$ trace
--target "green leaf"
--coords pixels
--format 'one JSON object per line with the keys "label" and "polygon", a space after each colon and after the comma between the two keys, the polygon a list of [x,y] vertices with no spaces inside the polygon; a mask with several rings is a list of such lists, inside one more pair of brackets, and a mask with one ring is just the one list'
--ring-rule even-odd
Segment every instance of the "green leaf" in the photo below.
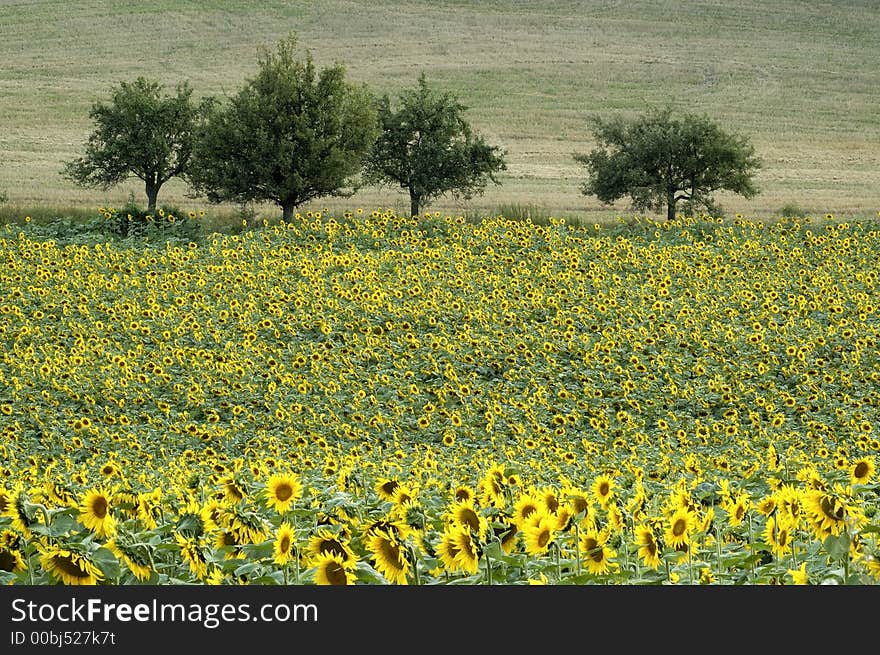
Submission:
{"label": "green leaf", "polygon": [[389,584],[386,578],[380,574],[377,570],[364,561],[359,561],[356,566],[356,577],[359,581],[371,584],[378,584],[385,585]]}
{"label": "green leaf", "polygon": [[263,565],[258,562],[247,562],[234,569],[234,574],[238,576],[243,576],[252,573],[261,569]]}
{"label": "green leaf", "polygon": [[240,546],[241,552],[245,553],[248,558],[255,559],[263,559],[272,556],[274,553],[274,540],[258,543],[260,544],[247,544]]}
{"label": "green leaf", "polygon": [[107,548],[102,546],[92,553],[90,557],[92,561],[102,572],[107,579],[114,580],[120,576],[121,571],[119,561],[113,552]]}
{"label": "green leaf", "polygon": [[849,535],[845,533],[837,536],[831,535],[826,538],[823,544],[824,548],[831,558],[835,560],[843,560],[848,558],[851,543],[851,539]]}
{"label": "green leaf", "polygon": [[260,576],[250,581],[252,585],[278,585],[283,583],[282,573],[277,572],[272,574]]}
{"label": "green leaf", "polygon": [[66,513],[58,513],[53,516],[51,522],[51,536],[56,537],[78,529],[80,525],[77,519],[72,514]]}

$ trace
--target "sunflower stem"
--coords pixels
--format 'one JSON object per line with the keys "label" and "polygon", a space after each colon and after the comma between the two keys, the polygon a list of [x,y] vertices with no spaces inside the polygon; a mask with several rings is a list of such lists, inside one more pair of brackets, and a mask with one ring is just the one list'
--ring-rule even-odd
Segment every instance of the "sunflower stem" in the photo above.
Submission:
{"label": "sunflower stem", "polygon": [[556,541],[553,542],[554,547],[557,577],[557,582],[561,582],[562,578],[561,571],[561,549],[559,543]]}
{"label": "sunflower stem", "polygon": [[637,581],[641,580],[641,561],[638,555],[638,544],[635,543],[635,535],[633,535],[634,539],[633,540],[635,556],[634,557],[634,564],[636,576]]}
{"label": "sunflower stem", "polygon": [[293,536],[294,542],[293,546],[294,550],[296,566],[296,581],[297,585],[301,584],[300,571],[300,554],[298,544],[297,526],[296,505],[296,501],[294,500],[291,506],[291,519],[293,523]]}
{"label": "sunflower stem", "polygon": [[28,580],[30,585],[34,586],[33,568],[31,560],[30,545],[30,540],[26,536],[22,536],[24,543],[24,547],[26,558],[28,573]]}
{"label": "sunflower stem", "polygon": [[492,569],[491,560],[488,552],[484,552],[484,556],[486,565],[487,575],[487,583],[490,587],[493,583],[492,574]]}
{"label": "sunflower stem", "polygon": [[578,577],[581,575],[581,565],[579,547],[579,526],[577,522],[573,522],[574,528],[574,537],[575,555],[576,569]]}
{"label": "sunflower stem", "polygon": [[413,570],[414,580],[415,586],[420,586],[421,582],[418,564],[418,558],[417,558],[414,546],[412,544],[408,544],[407,547],[411,556],[413,564]]}
{"label": "sunflower stem", "polygon": [[[158,571],[153,557],[152,550],[148,547],[145,548],[150,564],[151,571],[156,573],[158,577]],[[146,545],[147,544],[141,544]]]}
{"label": "sunflower stem", "polygon": [[50,544],[54,542],[49,529],[51,524],[47,508],[43,504],[36,505],[40,510],[43,516],[44,522],[47,528],[47,534],[46,536]]}
{"label": "sunflower stem", "polygon": [[[752,555],[754,555],[754,550],[753,527],[752,521],[751,514],[747,514],[748,526],[748,533],[749,549]],[[751,564],[752,582],[754,583],[756,575],[756,569],[754,560],[754,556],[750,558]]]}
{"label": "sunflower stem", "polygon": [[688,567],[689,579],[689,584],[694,585],[694,570],[692,556],[692,544],[686,544],[687,550]]}

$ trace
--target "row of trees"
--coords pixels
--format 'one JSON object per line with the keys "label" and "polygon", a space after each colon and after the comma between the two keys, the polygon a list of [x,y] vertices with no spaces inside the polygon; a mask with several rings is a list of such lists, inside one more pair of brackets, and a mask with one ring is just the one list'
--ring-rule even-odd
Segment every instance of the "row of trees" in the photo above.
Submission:
{"label": "row of trees", "polygon": [[[364,184],[396,185],[409,193],[412,215],[419,215],[423,207],[447,192],[466,199],[483,192],[489,181],[498,184],[498,172],[506,170],[505,153],[474,132],[463,116],[466,109],[454,96],[430,89],[423,73],[415,89],[401,91],[395,108],[387,95],[377,100],[365,86],[348,83],[343,65],[334,65],[318,71],[310,55],[297,59],[295,35],[278,43],[276,51],[260,50],[258,73],[224,104],[212,96],[195,103],[189,83],[179,84],[174,95],[164,95],[161,84],[141,77],[114,88],[109,102],[95,102],[89,114],[95,125],[81,156],[65,163],[63,174],[78,185],[107,189],[135,176],[144,183],[148,212],[155,211],[161,186],[176,176],[189,184],[194,193],[214,202],[271,202],[278,205],[287,221],[299,205],[321,197],[351,195]],[[722,188],[748,196],[756,194],[750,175],[760,165],[746,139],[725,133],[708,119],[689,115],[678,121],[669,109],[652,112],[635,121],[595,119],[594,128],[599,146],[589,154],[575,154],[575,159],[587,167],[590,177],[581,190],[608,204],[629,195],[637,209],[657,209],[665,205],[671,219],[679,202],[712,208],[711,193]]]}
{"label": "row of trees", "polygon": [[211,202],[273,202],[281,208],[284,220],[291,218],[296,207],[319,197],[352,195],[363,184],[394,184],[409,192],[412,215],[418,215],[425,204],[448,192],[467,198],[482,191],[506,166],[502,149],[487,144],[462,117],[466,108],[451,95],[432,91],[422,73],[416,89],[401,93],[398,108],[393,108],[387,95],[377,101],[364,85],[349,84],[341,64],[317,70],[310,53],[303,60],[295,57],[296,37],[292,35],[279,43],[276,51],[261,50],[258,73],[224,104],[210,97],[195,103],[188,82],[177,86],[176,95],[163,95],[160,83],[142,78],[119,84],[108,102],[95,102],[89,115],[95,126],[81,155],[65,164],[63,174],[78,185],[107,189],[135,176],[144,182],[148,211],[155,210],[160,188],[172,178],[180,178]]}

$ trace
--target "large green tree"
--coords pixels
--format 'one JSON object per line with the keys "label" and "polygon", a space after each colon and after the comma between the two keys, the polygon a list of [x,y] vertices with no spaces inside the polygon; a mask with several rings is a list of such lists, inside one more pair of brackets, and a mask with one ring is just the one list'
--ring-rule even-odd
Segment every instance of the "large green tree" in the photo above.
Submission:
{"label": "large green tree", "polygon": [[409,192],[412,216],[419,216],[422,207],[447,192],[466,198],[482,193],[489,181],[499,184],[495,173],[506,169],[503,152],[497,147],[488,145],[481,136],[475,134],[463,116],[466,107],[450,94],[436,92],[429,87],[422,72],[415,89],[405,90],[399,94],[399,109],[393,110],[387,94],[379,102],[379,121],[381,130],[365,168],[365,177],[370,182],[397,186]]}
{"label": "large green tree", "polygon": [[109,102],[99,101],[93,104],[90,114],[94,127],[81,156],[65,163],[62,174],[80,186],[107,189],[133,177],[144,181],[148,211],[155,211],[158,193],[163,185],[176,176],[185,177],[193,149],[195,131],[212,102],[209,97],[196,104],[192,98],[193,91],[187,82],[179,84],[174,95],[164,95],[162,84],[139,76],[134,82],[122,82],[112,90]]}
{"label": "large green tree", "polygon": [[597,117],[593,119],[594,135],[599,146],[588,154],[576,153],[574,159],[588,168],[588,178],[581,188],[584,194],[596,196],[601,202],[610,203],[629,195],[635,209],[661,211],[665,207],[668,219],[674,219],[680,202],[693,209],[715,210],[714,191],[726,190],[749,198],[758,193],[752,177],[761,165],[746,137],[726,132],[707,117],[688,113],[676,118],[671,108],[648,111],[635,119],[626,119],[619,116],[606,120]]}
{"label": "large green tree", "polygon": [[201,131],[190,178],[194,190],[205,195],[212,202],[272,202],[281,207],[283,219],[290,220],[297,205],[324,196],[350,195],[356,187],[362,166],[376,136],[376,101],[365,86],[347,83],[344,67],[337,64],[318,71],[309,52],[303,60],[296,57],[296,37],[292,35],[278,43],[276,52],[261,49],[258,72],[225,105],[217,107]]}

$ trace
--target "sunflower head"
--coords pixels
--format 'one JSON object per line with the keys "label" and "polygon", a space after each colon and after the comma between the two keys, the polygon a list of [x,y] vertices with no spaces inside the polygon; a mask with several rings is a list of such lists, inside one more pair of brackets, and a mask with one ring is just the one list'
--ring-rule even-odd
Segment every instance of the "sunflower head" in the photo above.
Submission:
{"label": "sunflower head", "polygon": [[150,551],[148,546],[138,542],[128,534],[119,534],[106,543],[107,548],[116,555],[119,560],[123,562],[139,582],[144,582],[150,579],[152,572]]}
{"label": "sunflower head", "polygon": [[394,502],[394,495],[400,484],[400,482],[392,478],[381,478],[376,482],[375,489],[381,499],[385,501]]}
{"label": "sunflower head", "polygon": [[319,528],[309,539],[308,549],[313,558],[316,559],[323,555],[335,555],[340,557],[345,560],[350,560],[355,561],[356,557],[342,530],[329,528]]}
{"label": "sunflower head", "polygon": [[245,488],[241,482],[237,480],[232,475],[228,475],[221,478],[219,482],[223,490],[225,496],[229,502],[236,503],[242,500],[246,496],[247,492]]}
{"label": "sunflower head", "polygon": [[80,520],[84,526],[92,531],[99,537],[112,537],[116,530],[116,522],[111,513],[111,496],[108,492],[99,489],[86,492],[80,506]]}
{"label": "sunflower head", "polygon": [[4,546],[0,546],[0,571],[15,573],[25,571],[26,567],[20,551],[16,548],[12,548]]}
{"label": "sunflower head", "polygon": [[406,543],[398,537],[396,532],[386,529],[377,529],[370,534],[367,543],[367,548],[372,554],[376,570],[386,577],[392,584],[408,585],[408,576],[411,566],[410,557]]}
{"label": "sunflower head", "polygon": [[273,550],[273,559],[276,564],[283,566],[287,564],[291,559],[297,556],[296,541],[295,533],[291,524],[285,521],[279,527],[275,538]]}
{"label": "sunflower head", "polygon": [[695,519],[689,510],[685,508],[680,508],[670,517],[665,534],[665,540],[672,548],[677,548],[688,545],[690,539],[690,534],[693,529],[695,523]]}
{"label": "sunflower head", "polygon": [[279,513],[283,513],[287,511],[294,502],[301,498],[303,491],[303,486],[298,476],[294,474],[273,474],[268,479],[265,490],[266,500],[266,506],[272,508]]}
{"label": "sunflower head", "polygon": [[873,457],[868,456],[858,460],[851,466],[850,473],[850,480],[852,484],[868,484],[874,477],[876,470],[876,466]]}
{"label": "sunflower head", "polygon": [[648,523],[635,527],[635,534],[636,542],[639,546],[638,555],[645,565],[655,570],[659,568],[662,548],[662,544],[654,529]]}
{"label": "sunflower head", "polygon": [[594,480],[591,486],[591,490],[595,500],[601,507],[606,508],[611,500],[614,493],[614,481],[610,476],[603,474],[599,474]]}
{"label": "sunflower head", "polygon": [[523,531],[524,539],[527,553],[534,555],[539,555],[547,552],[554,541],[556,537],[557,530],[555,516],[548,514],[543,514],[530,521],[524,526]]}
{"label": "sunflower head", "polygon": [[514,504],[512,519],[515,523],[521,527],[523,526],[536,515],[542,515],[546,513],[546,508],[536,496],[530,493],[521,493]]}
{"label": "sunflower head", "polygon": [[323,553],[316,558],[314,565],[314,581],[316,585],[329,585],[340,586],[353,585],[356,581],[356,566],[354,561],[337,554],[327,553]]}
{"label": "sunflower head", "polygon": [[473,532],[480,539],[484,539],[488,529],[488,521],[479,511],[473,501],[456,502],[452,505],[448,512],[449,519],[456,525],[463,527]]}
{"label": "sunflower head", "polygon": [[581,534],[579,543],[581,556],[589,572],[596,575],[603,575],[609,573],[616,568],[615,562],[616,552],[608,547],[609,534],[605,531],[588,530]]}
{"label": "sunflower head", "polygon": [[78,549],[71,548],[49,547],[42,551],[40,558],[40,563],[43,569],[54,579],[65,585],[95,585],[103,578],[103,574],[85,553]]}

